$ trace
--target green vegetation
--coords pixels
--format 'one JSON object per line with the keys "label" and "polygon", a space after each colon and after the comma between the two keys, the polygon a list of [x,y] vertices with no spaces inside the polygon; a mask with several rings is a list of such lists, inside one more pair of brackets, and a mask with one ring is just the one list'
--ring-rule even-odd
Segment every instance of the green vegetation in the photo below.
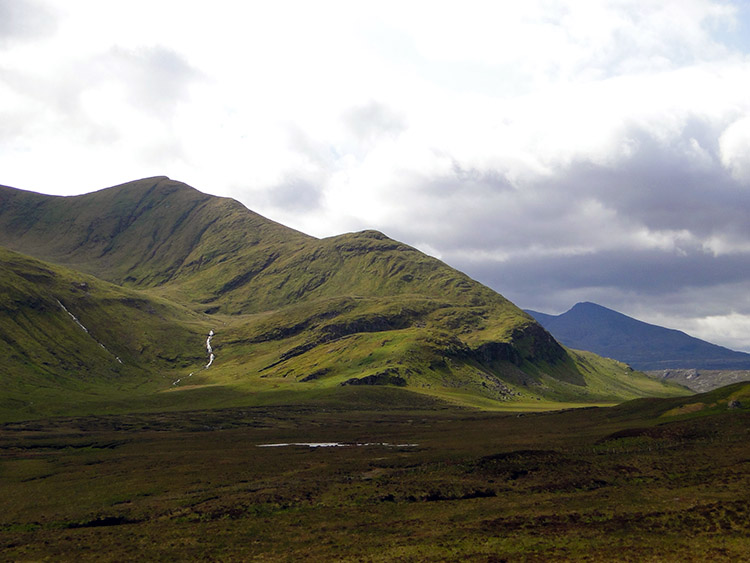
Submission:
{"label": "green vegetation", "polygon": [[[0,425],[0,551],[7,560],[221,560],[462,561],[645,561],[742,561],[750,548],[747,529],[750,524],[747,442],[750,411],[738,397],[750,398],[750,384],[740,384],[710,394],[676,399],[641,399],[611,408],[572,409],[564,412],[513,414],[446,408],[443,403],[402,388],[346,386],[295,404],[167,413],[58,418]],[[704,412],[673,416],[670,412],[697,402],[714,407]],[[340,442],[343,447],[260,446],[266,444]]]}
{"label": "green vegetation", "polygon": [[0,333],[6,350],[0,386],[0,553],[7,560],[330,560],[359,561],[646,560],[650,559],[707,560],[742,558],[749,548],[747,447],[750,386],[740,384],[702,395],[646,376],[621,363],[560,346],[541,326],[505,298],[434,259],[371,230],[318,240],[259,217],[232,200],[207,196],[166,178],[151,178],[84,196],[55,198],[0,188]]}
{"label": "green vegetation", "polygon": [[[497,293],[435,259],[372,230],[317,240],[258,216],[233,200],[212,197],[165,178],[150,178],[82,196],[59,198],[0,187],[0,243],[15,250],[0,249],[0,336],[9,348],[6,369],[0,376],[0,420],[14,420],[63,414],[116,413],[266,404],[280,399],[297,401],[346,386],[398,386],[455,404],[494,409],[545,409],[574,404],[612,404],[635,397],[681,395],[689,392],[677,385],[649,380],[620,363],[564,349],[533,319]],[[211,343],[216,359],[206,371],[208,331],[216,331]]]}

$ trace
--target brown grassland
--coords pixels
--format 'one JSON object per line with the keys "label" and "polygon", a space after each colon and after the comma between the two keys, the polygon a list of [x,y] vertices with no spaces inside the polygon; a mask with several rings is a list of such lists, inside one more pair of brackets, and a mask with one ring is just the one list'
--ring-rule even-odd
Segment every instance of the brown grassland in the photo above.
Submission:
{"label": "brown grassland", "polygon": [[[639,400],[611,408],[589,408],[547,413],[491,413],[450,407],[398,388],[343,388],[335,396],[301,405],[253,407],[173,413],[93,416],[6,423],[0,429],[0,560],[190,560],[493,561],[684,561],[745,560],[750,552],[750,409],[727,407],[727,393],[702,398]],[[342,447],[259,446],[303,442],[341,442]],[[682,408],[702,401],[706,408]],[[735,385],[734,396],[748,389]]]}

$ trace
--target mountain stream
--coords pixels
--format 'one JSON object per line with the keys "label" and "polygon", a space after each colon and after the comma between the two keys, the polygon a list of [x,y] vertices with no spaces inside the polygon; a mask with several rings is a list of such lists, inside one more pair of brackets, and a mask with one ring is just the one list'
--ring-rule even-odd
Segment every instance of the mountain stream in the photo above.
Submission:
{"label": "mountain stream", "polygon": [[[211,345],[211,341],[215,334],[213,330],[210,330],[208,334],[207,339],[205,344],[208,357],[208,362],[202,369],[204,370],[209,368],[213,363],[215,359],[215,354],[213,353],[213,349]],[[175,386],[179,384],[182,379],[178,378],[177,380],[173,381],[172,385]],[[187,377],[192,377],[195,372],[191,372]]]}
{"label": "mountain stream", "polygon": [[91,335],[90,331],[80,322],[78,318],[65,307],[60,300],[57,300],[58,305],[63,309],[78,326],[82,329],[103,349],[109,354],[115,357],[116,360],[121,364],[123,363],[120,358],[107,349],[104,344],[99,341]]}

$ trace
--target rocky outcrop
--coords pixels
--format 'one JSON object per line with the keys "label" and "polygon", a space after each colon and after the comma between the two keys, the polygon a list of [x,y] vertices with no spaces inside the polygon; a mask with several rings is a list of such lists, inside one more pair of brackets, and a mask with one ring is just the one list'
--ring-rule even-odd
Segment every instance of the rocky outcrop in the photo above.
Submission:
{"label": "rocky outcrop", "polygon": [[399,375],[398,369],[394,368],[387,368],[386,370],[367,376],[360,378],[352,378],[347,380],[341,384],[342,386],[357,385],[383,385],[406,386],[407,382],[406,379]]}

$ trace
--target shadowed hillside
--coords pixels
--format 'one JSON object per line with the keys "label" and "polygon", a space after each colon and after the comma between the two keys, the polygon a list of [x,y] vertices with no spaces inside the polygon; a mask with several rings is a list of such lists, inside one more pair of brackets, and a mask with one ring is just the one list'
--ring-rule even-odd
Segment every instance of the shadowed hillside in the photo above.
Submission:
{"label": "shadowed hillside", "polygon": [[69,412],[70,402],[108,401],[131,398],[134,392],[154,391],[171,383],[173,373],[199,369],[207,357],[202,342],[209,329],[205,318],[169,301],[117,286],[88,275],[44,262],[0,248],[0,338],[4,345],[3,368],[0,372],[0,408],[25,412]]}

